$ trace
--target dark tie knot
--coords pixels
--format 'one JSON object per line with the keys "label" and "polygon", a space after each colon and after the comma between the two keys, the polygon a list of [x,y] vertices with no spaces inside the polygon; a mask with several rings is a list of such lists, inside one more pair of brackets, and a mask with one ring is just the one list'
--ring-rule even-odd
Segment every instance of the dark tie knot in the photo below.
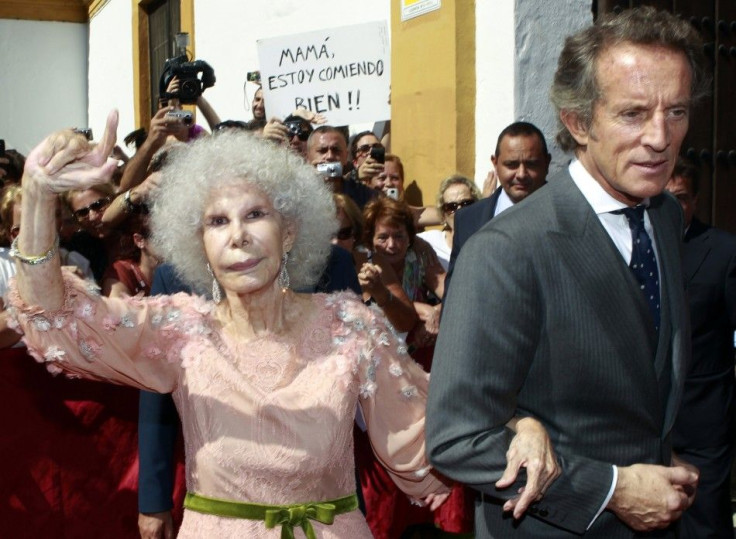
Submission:
{"label": "dark tie knot", "polygon": [[634,207],[628,207],[618,210],[611,212],[617,214],[622,214],[626,216],[631,226],[637,226],[635,227],[643,226],[644,212],[646,208],[642,205],[638,205]]}

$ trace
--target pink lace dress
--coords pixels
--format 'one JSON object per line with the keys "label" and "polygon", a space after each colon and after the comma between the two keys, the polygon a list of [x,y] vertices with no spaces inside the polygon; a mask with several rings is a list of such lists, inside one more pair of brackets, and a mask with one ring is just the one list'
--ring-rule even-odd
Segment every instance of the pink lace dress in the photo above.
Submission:
{"label": "pink lace dress", "polygon": [[[192,493],[229,500],[278,505],[325,501],[355,493],[352,430],[356,404],[360,403],[374,450],[402,490],[415,498],[449,490],[429,469],[424,450],[424,414],[428,376],[412,359],[380,313],[364,306],[352,293],[312,296],[313,312],[291,335],[258,339],[240,347],[225,335],[212,315],[213,303],[187,295],[117,299],[103,298],[86,283],[66,274],[64,307],[56,312],[45,312],[22,303],[13,284],[9,300],[30,354],[53,371],[162,392],[172,392],[182,420],[186,449],[187,488]],[[186,510],[179,538],[280,537],[280,528],[266,529],[262,521],[227,518]],[[359,510],[336,516],[332,526],[311,521],[318,538],[371,538],[371,534]],[[294,529],[298,538],[303,530]]]}

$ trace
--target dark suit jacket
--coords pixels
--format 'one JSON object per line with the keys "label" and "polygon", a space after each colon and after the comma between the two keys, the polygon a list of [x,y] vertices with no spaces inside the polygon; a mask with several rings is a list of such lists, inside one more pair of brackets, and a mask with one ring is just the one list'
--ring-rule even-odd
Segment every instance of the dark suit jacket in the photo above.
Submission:
{"label": "dark suit jacket", "polygon": [[[683,375],[690,354],[680,255],[682,213],[678,203],[669,194],[653,198],[648,212],[654,228],[660,264],[662,299],[662,323],[658,337],[646,302],[632,274],[594,212],[565,170],[543,188],[490,222],[470,238],[458,258],[452,287],[447,297],[434,357],[427,412],[427,446],[430,459],[439,471],[484,493],[483,501],[476,511],[477,537],[567,537],[584,532],[603,503],[612,484],[612,465],[643,463],[669,464],[671,454],[670,433],[681,394]],[[548,431],[563,473],[517,525],[503,515],[500,498],[516,496],[515,486],[500,493],[493,485],[503,473],[511,434],[505,425],[515,415],[532,415],[541,421]],[[635,534],[610,512],[604,511],[585,535],[596,537],[631,537]]]}
{"label": "dark suit jacket", "polygon": [[726,232],[706,225],[694,219],[685,237],[683,260],[683,268],[689,300],[692,332],[692,363],[686,382],[682,405],[674,433],[675,447],[712,447],[716,445],[733,443],[734,333],[736,326],[736,237]]}
{"label": "dark suit jacket", "polygon": [[453,245],[447,272],[445,278],[445,295],[447,292],[457,257],[462,247],[471,236],[493,218],[502,189],[500,186],[490,197],[482,199],[471,205],[457,211],[454,218]]}
{"label": "dark suit jacket", "polygon": [[733,334],[736,327],[736,236],[693,220],[685,237],[683,264],[690,307],[693,361],[685,383],[682,403],[673,432],[674,450],[684,459],[700,469],[700,480],[694,504],[683,516],[681,527],[682,536],[690,538],[709,537],[733,537],[729,480],[734,451],[734,399],[735,395]]}
{"label": "dark suit jacket", "polygon": [[[179,427],[179,418],[171,395],[141,391],[139,403],[139,486],[138,499],[140,512],[149,513],[166,511],[172,508],[173,477],[174,471],[174,447]],[[334,245],[328,260],[328,265],[314,289],[307,292],[331,292],[350,289],[360,295],[361,291],[350,253]],[[182,292],[191,293],[190,289],[179,280],[171,266],[164,265],[157,268],[153,280],[151,294],[155,295]]]}

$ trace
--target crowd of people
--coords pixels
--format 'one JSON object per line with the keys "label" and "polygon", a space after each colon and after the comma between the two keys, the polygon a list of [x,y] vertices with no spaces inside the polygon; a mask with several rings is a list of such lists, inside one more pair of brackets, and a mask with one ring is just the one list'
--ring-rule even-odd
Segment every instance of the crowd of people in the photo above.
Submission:
{"label": "crowd of people", "polygon": [[[493,188],[483,191],[460,172],[442,179],[434,204],[415,206],[404,200],[405,167],[381,132],[354,133],[302,108],[283,118],[270,118],[260,89],[252,102],[253,120],[221,120],[202,94],[195,102],[210,129],[185,121],[174,76],[147,129],[129,134],[133,156],[116,145],[117,113],[112,111],[99,141],[71,128],[52,133],[25,157],[9,150],[0,160],[0,293],[0,343],[7,351],[0,367],[0,387],[18,405],[1,413],[8,428],[0,440],[6,458],[0,466],[0,520],[12,537],[345,537],[433,537],[435,532],[481,537],[550,536],[630,537],[648,533],[692,537],[732,535],[728,476],[733,455],[733,331],[736,326],[736,238],[694,220],[698,170],[678,157],[691,106],[707,84],[697,34],[687,23],[661,10],[638,8],[605,17],[565,41],[551,96],[561,124],[557,140],[574,159],[548,183],[550,157],[544,132],[528,121],[517,121],[502,129],[491,157]],[[685,233],[684,271],[679,253]]]}

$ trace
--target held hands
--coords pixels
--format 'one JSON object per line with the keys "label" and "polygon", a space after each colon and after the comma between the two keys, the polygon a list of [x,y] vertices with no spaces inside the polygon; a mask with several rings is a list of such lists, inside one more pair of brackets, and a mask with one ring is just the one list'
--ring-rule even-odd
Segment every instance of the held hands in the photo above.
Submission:
{"label": "held hands", "polygon": [[507,466],[502,477],[496,483],[496,487],[500,489],[510,486],[516,479],[520,468],[526,468],[527,476],[527,481],[525,486],[519,489],[520,496],[507,500],[503,507],[504,511],[512,511],[515,519],[520,519],[531,503],[542,498],[547,489],[559,476],[561,471],[557,462],[552,445],[546,430],[539,421],[530,417],[512,420],[509,425],[516,433],[507,452]]}
{"label": "held hands", "polygon": [[95,145],[91,144],[85,136],[70,129],[59,131],[50,135],[40,144],[30,152],[26,161],[24,180],[24,186],[28,183],[48,194],[56,194],[69,190],[82,190],[110,180],[118,162],[110,156],[116,141],[116,131],[118,123],[118,113],[115,109],[108,116],[105,131],[101,140]]}
{"label": "held hands", "polygon": [[682,513],[692,504],[699,477],[697,470],[693,466],[678,459],[674,459],[671,467],[647,464],[637,464],[627,467],[619,467],[616,487],[607,508],[614,512],[625,524],[637,531],[649,531],[666,527],[681,517]]}

